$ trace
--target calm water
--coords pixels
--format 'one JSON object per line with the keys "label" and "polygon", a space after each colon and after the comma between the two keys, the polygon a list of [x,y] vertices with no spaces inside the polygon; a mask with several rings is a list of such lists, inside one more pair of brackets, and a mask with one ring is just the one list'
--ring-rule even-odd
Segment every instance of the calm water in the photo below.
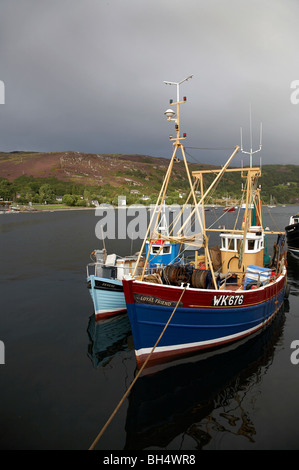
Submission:
{"label": "calm water", "polygon": [[[89,253],[102,244],[95,236],[96,217],[93,211],[68,211],[62,212],[0,215],[1,264],[0,305],[0,339],[5,345],[5,365],[0,365],[0,448],[9,450],[22,449],[88,449],[119,402],[134,378],[136,364],[129,325],[126,315],[113,320],[95,324],[92,304],[85,282],[85,265],[90,262]],[[145,449],[193,451],[201,449],[299,449],[299,366],[291,363],[291,342],[299,339],[299,261],[289,257],[288,279],[292,289],[283,309],[265,332],[233,349],[207,357],[200,355],[152,375],[140,377],[138,381],[98,443],[96,449],[127,450]],[[274,229],[272,215],[279,229],[283,229],[293,212],[299,212],[299,207],[271,208],[271,216],[266,216],[266,223]],[[141,243],[138,239],[132,245],[130,240],[117,241],[111,240],[107,242],[109,251],[124,255],[137,251]],[[207,218],[213,220],[213,213],[207,212]]]}

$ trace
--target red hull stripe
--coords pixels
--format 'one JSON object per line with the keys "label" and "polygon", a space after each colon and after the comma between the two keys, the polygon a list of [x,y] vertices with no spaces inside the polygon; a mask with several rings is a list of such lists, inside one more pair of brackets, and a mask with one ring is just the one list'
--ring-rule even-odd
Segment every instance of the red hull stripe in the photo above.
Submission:
{"label": "red hull stripe", "polygon": [[[227,289],[223,290],[208,290],[189,288],[186,291],[182,300],[183,308],[211,308],[215,296],[236,296],[237,294],[244,295],[244,300],[242,305],[235,304],[234,308],[258,305],[276,296],[279,291],[283,288],[285,281],[285,275],[281,275],[276,281],[258,289],[250,290],[235,291]],[[123,285],[127,304],[131,304],[135,303],[134,295],[154,297],[161,298],[165,301],[176,301],[184,289],[176,286],[163,285],[137,281],[128,281],[123,281]],[[218,305],[216,309],[227,308],[229,305]]]}
{"label": "red hull stripe", "polygon": [[126,312],[126,309],[117,309],[119,310],[109,311],[99,311],[95,312],[95,317],[97,320],[102,319],[106,319],[123,313]]}

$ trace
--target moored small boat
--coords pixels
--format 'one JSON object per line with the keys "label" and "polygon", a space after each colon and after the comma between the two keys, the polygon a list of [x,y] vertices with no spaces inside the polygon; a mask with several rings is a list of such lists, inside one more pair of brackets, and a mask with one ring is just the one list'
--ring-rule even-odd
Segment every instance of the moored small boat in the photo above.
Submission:
{"label": "moored small boat", "polygon": [[296,255],[299,255],[299,213],[290,217],[289,225],[285,227],[286,236],[288,248],[288,250],[292,253]]}
{"label": "moored small boat", "polygon": [[[126,312],[126,305],[124,297],[122,281],[123,277],[133,272],[137,261],[137,256],[119,257],[115,254],[108,255],[105,248],[101,250],[94,250],[91,255],[94,257],[94,262],[87,265],[87,284],[93,303],[95,316],[96,320],[108,318]],[[142,260],[138,260],[139,267],[143,266]]]}
{"label": "moored small boat", "polygon": [[236,210],[234,206],[228,206],[224,208],[223,211],[224,212],[235,212],[235,210]]}

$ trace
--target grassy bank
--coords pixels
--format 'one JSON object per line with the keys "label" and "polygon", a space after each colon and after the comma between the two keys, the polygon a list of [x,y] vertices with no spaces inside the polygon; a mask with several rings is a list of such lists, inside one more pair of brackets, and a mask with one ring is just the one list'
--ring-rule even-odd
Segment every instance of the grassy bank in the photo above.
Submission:
{"label": "grassy bank", "polygon": [[70,206],[63,204],[32,204],[31,206],[18,204],[19,205],[13,205],[13,207],[17,207],[21,212],[25,212],[46,211],[50,211],[69,210],[80,210],[93,209],[93,207],[88,207]]}

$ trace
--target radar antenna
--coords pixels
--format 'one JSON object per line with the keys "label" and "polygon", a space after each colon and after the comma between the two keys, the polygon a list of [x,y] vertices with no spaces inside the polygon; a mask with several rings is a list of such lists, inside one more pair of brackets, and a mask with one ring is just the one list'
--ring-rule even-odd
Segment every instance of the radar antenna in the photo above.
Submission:
{"label": "radar antenna", "polygon": [[253,154],[257,153],[257,152],[261,151],[262,147],[262,122],[260,125],[260,144],[258,149],[254,151],[253,152],[252,145],[252,123],[251,108],[251,104],[250,106],[250,151],[244,151],[243,147],[242,138],[242,128],[240,128],[241,134],[241,152],[245,154],[249,154],[250,156],[250,169],[252,166],[252,158]]}

